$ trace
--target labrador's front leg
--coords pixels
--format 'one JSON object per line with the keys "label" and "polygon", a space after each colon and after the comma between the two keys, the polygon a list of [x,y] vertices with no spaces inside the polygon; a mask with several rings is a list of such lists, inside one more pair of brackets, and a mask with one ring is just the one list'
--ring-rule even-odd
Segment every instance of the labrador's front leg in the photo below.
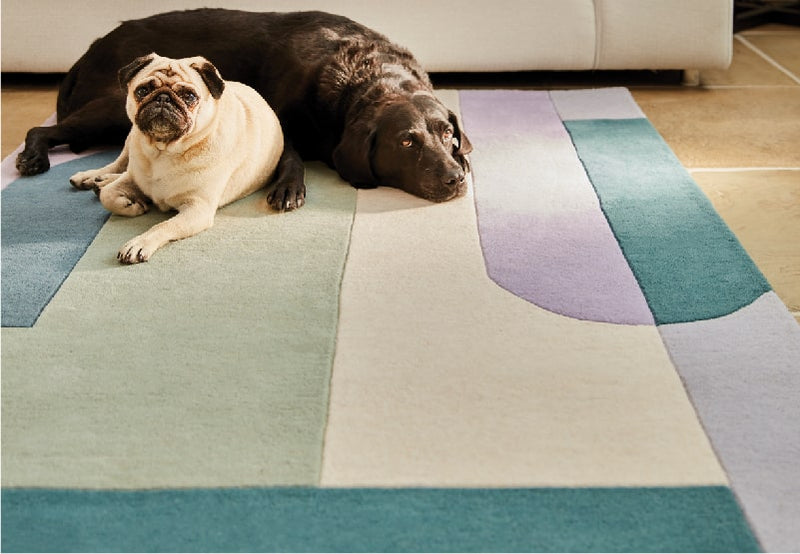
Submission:
{"label": "labrador's front leg", "polygon": [[182,205],[175,216],[154,226],[144,233],[128,241],[119,251],[117,257],[121,263],[133,264],[147,261],[157,249],[171,241],[175,241],[195,235],[209,228],[213,225],[217,207],[202,199],[194,199]]}

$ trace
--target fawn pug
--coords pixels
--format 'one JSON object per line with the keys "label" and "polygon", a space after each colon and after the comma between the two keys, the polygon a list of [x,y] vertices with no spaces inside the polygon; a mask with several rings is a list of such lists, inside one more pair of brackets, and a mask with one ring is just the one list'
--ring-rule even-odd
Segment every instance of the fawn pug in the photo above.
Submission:
{"label": "fawn pug", "polygon": [[211,227],[218,208],[248,195],[265,186],[271,180],[283,150],[283,136],[278,118],[268,104],[255,90],[239,82],[224,81],[212,63],[201,57],[173,59],[151,54],[137,59],[118,71],[121,85],[127,88],[126,111],[133,125],[120,156],[112,163],[102,168],[77,173],[69,180],[76,188],[96,190],[103,206],[116,215],[140,216],[153,204],[163,211],[176,210],[177,214],[127,242],[119,251],[117,257],[123,263],[146,262],[157,249],[169,242],[189,237]]}

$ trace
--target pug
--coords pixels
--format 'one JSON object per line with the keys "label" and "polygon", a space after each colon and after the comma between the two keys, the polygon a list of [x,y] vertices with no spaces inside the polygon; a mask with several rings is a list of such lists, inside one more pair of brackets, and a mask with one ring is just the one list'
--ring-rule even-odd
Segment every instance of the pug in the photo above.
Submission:
{"label": "pug", "polygon": [[224,81],[215,66],[203,57],[171,59],[153,53],[136,59],[118,71],[119,83],[127,89],[126,112],[133,125],[120,156],[106,167],[77,173],[69,179],[75,188],[95,190],[103,206],[114,214],[133,217],[143,214],[153,205],[165,212],[175,210],[177,214],[124,244],[116,256],[121,263],[132,264],[147,261],[157,249],[169,242],[187,238],[211,227],[218,208],[251,194],[266,185],[272,178],[284,148],[283,135],[278,118],[266,101],[253,89],[239,82]]}

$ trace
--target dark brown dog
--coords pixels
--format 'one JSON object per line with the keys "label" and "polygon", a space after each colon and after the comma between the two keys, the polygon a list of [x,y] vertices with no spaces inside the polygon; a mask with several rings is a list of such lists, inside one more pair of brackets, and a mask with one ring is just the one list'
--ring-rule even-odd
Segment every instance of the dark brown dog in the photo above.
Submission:
{"label": "dark brown dog", "polygon": [[240,81],[256,89],[278,114],[287,140],[268,200],[276,210],[289,210],[302,206],[305,200],[304,168],[301,159],[322,159],[356,187],[392,186],[433,201],[444,201],[464,193],[470,145],[455,116],[433,96],[431,81],[410,52],[390,42],[386,37],[346,18],[321,12],[259,13],[219,9],[203,9],[162,14],[139,20],[128,21],[95,42],[70,70],[59,89],[56,126],[32,128],[27,134],[25,148],[17,160],[17,167],[24,176],[49,170],[48,149],[66,143],[76,152],[93,145],[123,143],[131,126],[125,112],[125,95],[117,80],[117,71],[134,59],[154,51],[171,58],[202,56],[213,62],[225,80]]}

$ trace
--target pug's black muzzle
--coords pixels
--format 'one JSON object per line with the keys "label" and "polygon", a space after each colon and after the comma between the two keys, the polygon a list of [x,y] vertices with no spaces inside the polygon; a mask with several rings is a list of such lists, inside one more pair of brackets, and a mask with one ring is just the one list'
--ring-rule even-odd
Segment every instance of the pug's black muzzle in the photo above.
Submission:
{"label": "pug's black muzzle", "polygon": [[159,142],[170,142],[179,138],[189,130],[191,121],[186,110],[181,101],[173,95],[171,91],[155,91],[151,96],[141,103],[134,122],[141,131]]}

